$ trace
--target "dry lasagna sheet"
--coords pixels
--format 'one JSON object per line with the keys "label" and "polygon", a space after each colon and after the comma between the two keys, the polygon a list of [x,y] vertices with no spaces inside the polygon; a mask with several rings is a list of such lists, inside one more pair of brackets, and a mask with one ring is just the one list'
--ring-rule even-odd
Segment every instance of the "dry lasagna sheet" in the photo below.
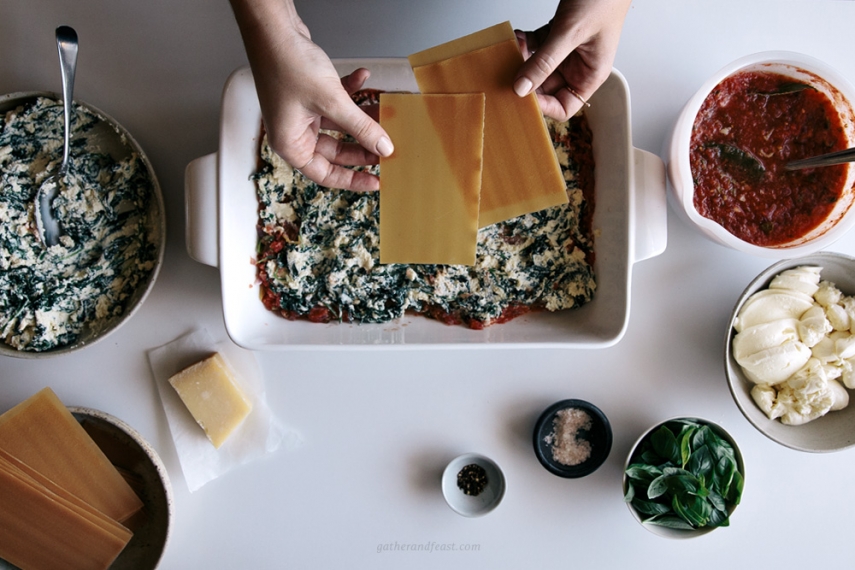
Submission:
{"label": "dry lasagna sheet", "polygon": [[475,329],[498,323],[532,310],[556,311],[578,307],[590,301],[595,293],[594,242],[591,224],[594,207],[592,136],[583,114],[563,123],[547,121],[567,187],[569,203],[485,227],[479,231],[475,266],[379,264],[379,193],[361,193],[320,187],[286,164],[269,147],[265,137],[261,146],[261,167],[254,177],[259,201],[259,241],[256,261],[264,306],[288,319],[304,318],[316,322],[384,323],[400,318],[408,311],[436,318],[450,324],[465,324]]}

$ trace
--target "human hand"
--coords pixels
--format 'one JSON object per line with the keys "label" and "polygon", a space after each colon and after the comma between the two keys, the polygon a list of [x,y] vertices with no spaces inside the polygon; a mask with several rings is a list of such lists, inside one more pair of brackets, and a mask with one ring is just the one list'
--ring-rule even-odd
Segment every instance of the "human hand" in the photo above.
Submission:
{"label": "human hand", "polygon": [[[341,79],[326,53],[311,40],[309,32],[289,2],[246,2],[232,0],[252,68],[269,143],[272,149],[311,180],[323,186],[363,191],[379,189],[379,181],[376,176],[346,167],[378,163],[378,155],[388,156],[394,151],[389,137],[376,121],[352,101],[350,94],[360,89],[370,73],[361,68]],[[358,143],[345,143],[319,131],[323,128],[343,131],[353,136]]]}
{"label": "human hand", "polygon": [[518,95],[524,96],[535,90],[541,108],[545,115],[560,120],[566,120],[575,114],[610,74],[624,20],[631,0],[561,0],[554,17],[548,24],[533,32],[516,31],[517,38],[526,61],[520,69],[515,79],[514,88]]}

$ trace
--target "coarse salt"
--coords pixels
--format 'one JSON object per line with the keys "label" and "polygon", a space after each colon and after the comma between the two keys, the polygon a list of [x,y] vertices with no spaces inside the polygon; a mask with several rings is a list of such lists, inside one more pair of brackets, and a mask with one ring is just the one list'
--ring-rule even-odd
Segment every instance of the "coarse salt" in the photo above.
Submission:
{"label": "coarse salt", "polygon": [[545,443],[552,446],[553,459],[559,463],[569,466],[576,466],[588,460],[591,454],[592,448],[591,443],[583,437],[582,432],[586,432],[591,429],[592,423],[591,415],[579,408],[567,408],[558,411],[553,421],[553,431],[544,438]]}

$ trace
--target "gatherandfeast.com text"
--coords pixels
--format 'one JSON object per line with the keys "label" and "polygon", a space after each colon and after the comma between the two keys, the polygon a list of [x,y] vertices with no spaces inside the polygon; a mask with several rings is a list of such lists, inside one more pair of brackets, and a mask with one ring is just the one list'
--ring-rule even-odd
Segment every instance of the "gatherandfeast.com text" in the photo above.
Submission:
{"label": "gatherandfeast.com text", "polygon": [[433,541],[421,543],[400,543],[396,541],[395,542],[378,544],[377,549],[378,554],[385,552],[421,552],[425,553],[442,552],[479,552],[482,545],[478,544],[438,543]]}

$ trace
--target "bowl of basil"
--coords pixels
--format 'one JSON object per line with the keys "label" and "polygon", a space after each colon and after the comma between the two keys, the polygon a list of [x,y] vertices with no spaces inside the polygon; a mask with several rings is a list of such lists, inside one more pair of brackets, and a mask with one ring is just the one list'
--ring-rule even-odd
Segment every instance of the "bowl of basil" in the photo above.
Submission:
{"label": "bowl of basil", "polygon": [[744,465],[742,456],[734,440],[723,428],[712,422],[698,418],[681,417],[670,419],[655,425],[641,436],[628,456],[623,477],[624,497],[631,513],[645,528],[657,535],[672,538],[691,538],[705,534],[719,527],[729,526],[732,513],[740,501],[744,484]]}

